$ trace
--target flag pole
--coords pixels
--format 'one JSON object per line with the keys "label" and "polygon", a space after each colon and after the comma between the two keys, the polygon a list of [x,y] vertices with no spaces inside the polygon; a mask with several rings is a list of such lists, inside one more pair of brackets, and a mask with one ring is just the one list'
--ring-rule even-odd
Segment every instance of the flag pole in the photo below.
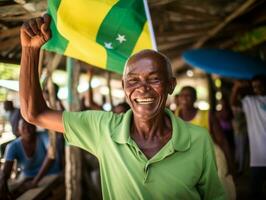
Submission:
{"label": "flag pole", "polygon": [[147,0],[143,0],[144,4],[144,6],[147,18],[148,25],[151,36],[152,44],[153,49],[156,50],[157,50],[157,47],[154,33],[152,24],[152,20],[151,19],[148,5]]}

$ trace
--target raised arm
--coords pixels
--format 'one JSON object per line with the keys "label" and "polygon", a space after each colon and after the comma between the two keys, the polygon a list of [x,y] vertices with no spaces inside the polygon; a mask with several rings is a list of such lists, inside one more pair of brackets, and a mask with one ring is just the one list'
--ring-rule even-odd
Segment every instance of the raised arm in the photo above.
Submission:
{"label": "raised arm", "polygon": [[239,103],[238,97],[240,92],[241,86],[239,81],[235,81],[233,86],[231,95],[230,100],[231,105],[233,106],[237,106]]}
{"label": "raised arm", "polygon": [[234,106],[241,106],[241,97],[245,96],[246,95],[251,93],[251,89],[248,81],[242,80],[237,80],[233,82],[235,83],[234,84],[233,86],[231,95],[230,100],[231,105]]}
{"label": "raised arm", "polygon": [[62,112],[52,110],[47,106],[42,94],[39,78],[38,69],[39,54],[41,46],[51,38],[51,32],[49,26],[50,22],[50,18],[47,14],[43,17],[39,17],[26,22],[22,25],[20,34],[22,47],[21,64],[20,74],[19,81],[19,92],[21,111],[22,116],[29,122],[38,126],[59,132],[64,132],[62,120]]}

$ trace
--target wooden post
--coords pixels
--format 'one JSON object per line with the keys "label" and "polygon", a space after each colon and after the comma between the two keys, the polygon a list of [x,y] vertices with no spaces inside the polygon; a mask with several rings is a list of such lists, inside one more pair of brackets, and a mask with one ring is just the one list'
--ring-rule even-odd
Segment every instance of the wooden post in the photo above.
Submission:
{"label": "wooden post", "polygon": [[110,103],[112,108],[113,108],[113,102],[112,95],[111,80],[111,72],[107,72],[107,85],[109,93],[108,94]]}
{"label": "wooden post", "polygon": [[[52,75],[53,71],[57,68],[62,58],[62,56],[58,54],[55,54],[53,58],[53,59],[50,60],[47,65],[47,80],[46,84],[49,94],[49,107],[51,107],[53,109],[57,110],[56,104],[56,100],[54,86],[52,80]],[[56,151],[56,134],[54,131],[50,131],[49,129],[49,139],[50,145],[48,151],[48,156],[53,159],[55,159]],[[40,68],[41,64],[39,61],[39,66]]]}
{"label": "wooden post", "polygon": [[[66,162],[65,174],[66,194],[66,200],[80,200],[81,198],[81,187],[82,189],[81,182],[81,152],[79,148],[70,146],[66,146],[65,150]],[[79,102],[79,98],[77,90],[79,79],[80,67],[78,63],[74,66],[74,60],[70,58],[67,58],[67,62],[68,84],[68,100],[69,110],[72,111],[77,111],[80,109]]]}
{"label": "wooden post", "polygon": [[216,91],[215,86],[213,82],[212,78],[210,74],[207,74],[208,90],[209,95],[210,109],[211,112],[214,113],[216,109],[216,100],[215,95]]}

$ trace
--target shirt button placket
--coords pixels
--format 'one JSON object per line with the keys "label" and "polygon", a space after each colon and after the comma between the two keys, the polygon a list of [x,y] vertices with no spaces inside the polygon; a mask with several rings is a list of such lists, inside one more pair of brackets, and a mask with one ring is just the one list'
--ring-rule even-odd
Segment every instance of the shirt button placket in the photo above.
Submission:
{"label": "shirt button placket", "polygon": [[149,172],[149,164],[148,161],[144,168],[144,175],[145,173],[144,178],[144,183],[146,183],[148,178]]}

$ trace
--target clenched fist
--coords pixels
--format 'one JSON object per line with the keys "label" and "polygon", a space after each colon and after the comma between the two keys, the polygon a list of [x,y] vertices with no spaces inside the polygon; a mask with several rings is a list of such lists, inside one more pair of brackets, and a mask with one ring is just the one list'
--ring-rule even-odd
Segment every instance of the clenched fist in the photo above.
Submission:
{"label": "clenched fist", "polygon": [[51,35],[51,31],[49,27],[51,19],[49,15],[45,14],[43,17],[40,17],[32,19],[24,23],[23,24],[21,28],[20,34],[21,42],[22,47],[28,47],[39,48],[50,39]]}

